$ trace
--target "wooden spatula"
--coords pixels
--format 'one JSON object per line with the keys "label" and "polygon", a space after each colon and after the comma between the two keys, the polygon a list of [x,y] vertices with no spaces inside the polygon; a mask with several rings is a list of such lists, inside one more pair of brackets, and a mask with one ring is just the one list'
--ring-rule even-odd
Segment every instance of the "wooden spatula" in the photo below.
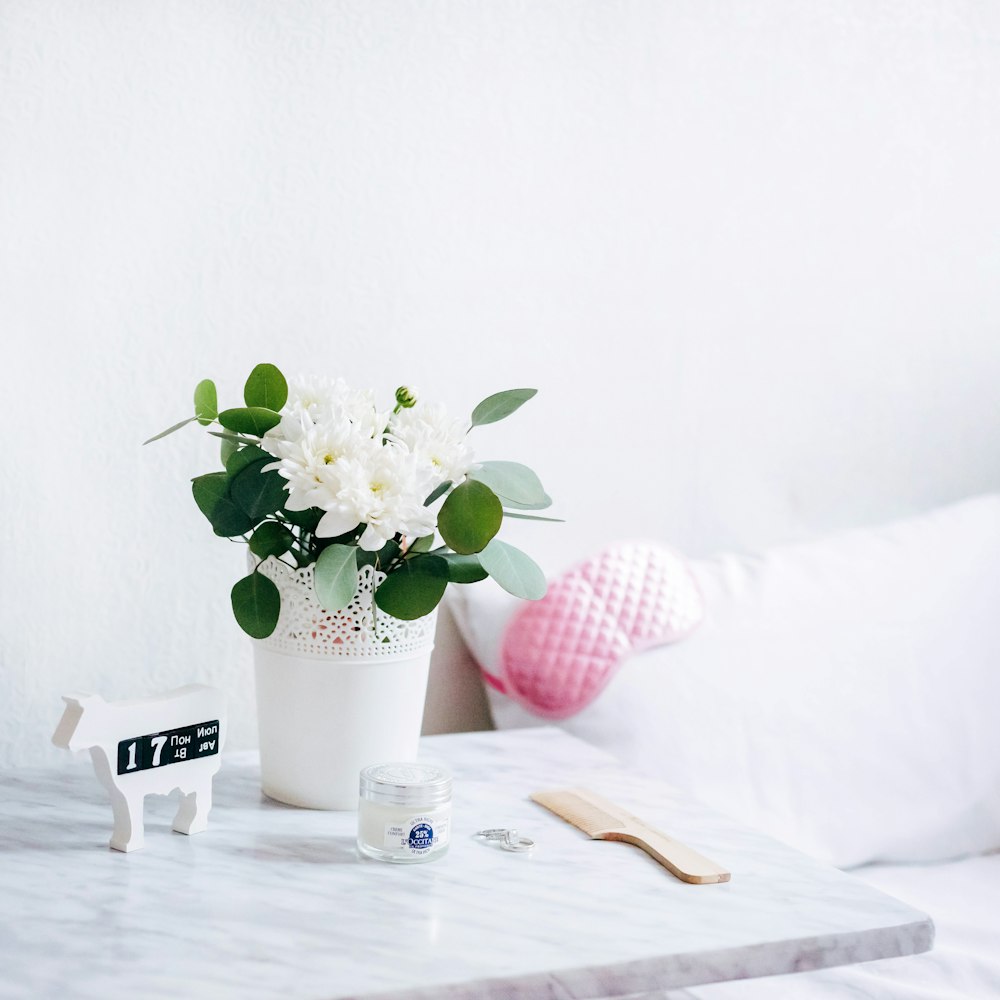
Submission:
{"label": "wooden spatula", "polygon": [[678,878],[686,882],[699,884],[728,882],[731,873],[686,845],[649,826],[611,802],[582,788],[536,792],[530,798],[597,840],[623,841],[640,847]]}

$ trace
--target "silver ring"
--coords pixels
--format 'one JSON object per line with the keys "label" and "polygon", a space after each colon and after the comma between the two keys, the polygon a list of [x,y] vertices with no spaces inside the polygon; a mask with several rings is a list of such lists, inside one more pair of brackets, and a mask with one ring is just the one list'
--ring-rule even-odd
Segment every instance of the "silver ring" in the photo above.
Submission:
{"label": "silver ring", "polygon": [[492,828],[479,831],[473,836],[487,841],[497,843],[499,847],[505,850],[518,853],[525,853],[530,851],[535,847],[535,842],[528,838],[520,836],[516,829]]}
{"label": "silver ring", "polygon": [[483,829],[474,834],[475,837],[485,839],[489,841],[502,841],[506,839],[508,834],[512,832],[516,834],[516,831],[510,831],[506,829],[499,828]]}
{"label": "silver ring", "polygon": [[535,845],[534,841],[528,838],[520,837],[516,830],[508,830],[500,845],[505,850],[514,852],[523,853],[531,851]]}

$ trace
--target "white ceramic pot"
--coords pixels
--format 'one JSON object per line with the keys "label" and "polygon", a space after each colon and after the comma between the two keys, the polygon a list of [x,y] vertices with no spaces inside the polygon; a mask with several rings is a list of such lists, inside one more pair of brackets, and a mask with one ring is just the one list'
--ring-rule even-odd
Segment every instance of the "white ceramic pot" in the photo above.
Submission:
{"label": "white ceramic pot", "polygon": [[271,557],[259,569],[277,584],[283,602],[278,625],[270,638],[254,641],[256,688],[263,791],[271,798],[300,807],[342,810],[358,808],[359,770],[372,763],[416,759],[437,613],[412,622],[401,621],[375,609],[372,594],[385,575],[367,566],[359,572],[359,586],[350,606],[332,614],[321,608],[313,591],[311,566],[295,571]]}

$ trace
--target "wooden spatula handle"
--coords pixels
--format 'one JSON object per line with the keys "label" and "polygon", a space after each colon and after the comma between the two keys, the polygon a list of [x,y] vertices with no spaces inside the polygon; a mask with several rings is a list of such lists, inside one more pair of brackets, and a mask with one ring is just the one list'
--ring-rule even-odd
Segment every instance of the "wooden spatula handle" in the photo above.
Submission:
{"label": "wooden spatula handle", "polygon": [[626,842],[641,848],[678,878],[688,883],[701,884],[726,882],[730,880],[730,872],[686,845],[653,828],[632,824],[628,829],[602,832],[594,839],[600,839]]}

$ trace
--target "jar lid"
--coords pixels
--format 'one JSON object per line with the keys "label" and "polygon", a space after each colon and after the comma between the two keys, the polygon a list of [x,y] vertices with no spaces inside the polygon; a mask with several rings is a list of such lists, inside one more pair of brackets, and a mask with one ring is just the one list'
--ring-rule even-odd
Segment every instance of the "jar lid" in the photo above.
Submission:
{"label": "jar lid", "polygon": [[450,772],[442,766],[415,762],[391,762],[370,765],[362,770],[360,776],[360,799],[389,804],[422,806],[439,804],[451,801],[452,779]]}

